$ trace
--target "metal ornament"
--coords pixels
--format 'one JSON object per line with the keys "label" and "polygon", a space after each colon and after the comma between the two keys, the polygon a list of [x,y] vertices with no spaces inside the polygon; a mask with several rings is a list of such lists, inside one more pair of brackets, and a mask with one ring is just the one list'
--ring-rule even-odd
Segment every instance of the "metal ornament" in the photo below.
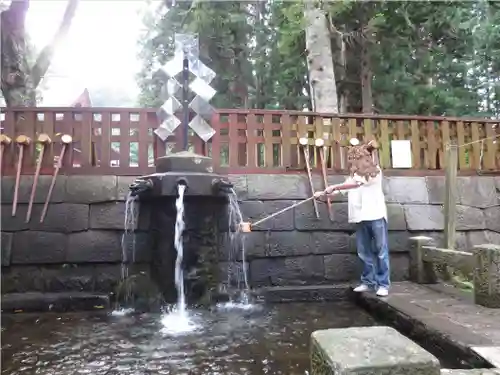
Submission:
{"label": "metal ornament", "polygon": [[[175,52],[174,57],[159,69],[168,76],[168,80],[162,91],[165,101],[158,111],[158,115],[161,122],[160,126],[154,131],[157,136],[165,142],[169,136],[173,134],[177,127],[182,123],[176,115],[179,110],[183,109],[184,126],[189,127],[202,139],[206,142],[213,137],[216,132],[208,123],[216,110],[208,103],[217,92],[209,85],[216,76],[215,72],[199,60],[199,44],[197,35],[185,34],[175,34]],[[188,73],[184,70],[186,62],[188,71],[196,77],[190,84],[188,81]],[[188,90],[193,92],[196,96],[190,101],[186,96]],[[196,114],[192,120],[188,122],[190,110]],[[182,72],[181,83],[176,77]],[[179,92],[183,97],[178,97]]]}

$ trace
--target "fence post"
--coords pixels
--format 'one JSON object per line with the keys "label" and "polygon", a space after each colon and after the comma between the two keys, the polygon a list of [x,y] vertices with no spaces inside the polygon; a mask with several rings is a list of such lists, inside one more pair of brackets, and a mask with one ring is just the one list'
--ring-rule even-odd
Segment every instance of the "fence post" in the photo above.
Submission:
{"label": "fence post", "polygon": [[474,299],[476,304],[491,308],[500,308],[500,245],[490,244],[481,244],[473,247],[475,265],[474,270]]}
{"label": "fence post", "polygon": [[454,249],[456,240],[456,230],[457,216],[456,212],[457,188],[458,153],[457,144],[448,144],[446,148],[445,196],[444,208],[445,232],[445,241],[444,248],[449,249]]}
{"label": "fence post", "polygon": [[422,250],[423,246],[428,246],[433,243],[433,239],[425,236],[417,236],[415,237],[410,237],[409,240],[410,262],[410,267],[409,272],[411,281],[421,284],[432,284],[437,283],[437,276],[433,264],[428,262],[424,262],[422,256]]}

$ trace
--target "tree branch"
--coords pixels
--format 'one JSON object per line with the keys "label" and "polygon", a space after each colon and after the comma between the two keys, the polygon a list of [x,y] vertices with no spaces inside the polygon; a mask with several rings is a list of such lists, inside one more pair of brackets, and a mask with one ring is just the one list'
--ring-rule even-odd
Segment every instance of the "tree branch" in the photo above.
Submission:
{"label": "tree branch", "polygon": [[36,61],[31,71],[32,79],[35,87],[37,87],[48,69],[55,51],[58,46],[65,38],[68,32],[79,2],[79,0],[69,0],[60,26],[51,42],[43,48]]}

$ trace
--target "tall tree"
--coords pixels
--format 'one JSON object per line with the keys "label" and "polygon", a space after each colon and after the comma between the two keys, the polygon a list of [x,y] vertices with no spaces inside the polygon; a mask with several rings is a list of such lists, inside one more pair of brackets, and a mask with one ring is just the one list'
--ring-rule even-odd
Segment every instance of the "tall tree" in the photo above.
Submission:
{"label": "tall tree", "polygon": [[61,23],[51,42],[42,49],[34,64],[29,64],[29,47],[25,25],[26,15],[29,8],[30,0],[14,0],[10,5],[8,9],[1,13],[1,28],[0,32],[1,38],[1,90],[7,106],[37,106],[36,89],[42,80],[49,67],[55,51],[67,34],[76,11],[79,0],[69,0]]}

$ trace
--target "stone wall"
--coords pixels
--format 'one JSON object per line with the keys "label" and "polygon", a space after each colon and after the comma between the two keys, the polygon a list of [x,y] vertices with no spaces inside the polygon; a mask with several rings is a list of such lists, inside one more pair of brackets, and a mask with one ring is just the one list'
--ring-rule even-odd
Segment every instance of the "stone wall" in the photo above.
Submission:
{"label": "stone wall", "polygon": [[[52,177],[46,175],[39,179],[31,223],[24,223],[33,177],[22,177],[19,193],[19,203],[16,216],[11,217],[14,177],[2,177],[1,247],[2,277],[2,292],[83,290],[109,292],[120,277],[120,264],[122,257],[121,241],[124,223],[125,199],[132,177],[100,176],[60,176],[56,184],[45,223],[39,223],[40,213]],[[334,223],[328,219],[325,205],[319,203],[321,218],[315,219],[311,203],[299,207],[269,221],[245,237],[250,282],[254,286],[320,284],[352,280],[358,277],[359,267],[353,240],[353,226],[348,223],[346,197],[336,197],[333,207]],[[408,274],[408,256],[406,242],[409,235],[425,233],[439,240],[444,226],[442,211],[444,178],[388,177],[385,183],[388,204],[391,253],[394,280],[406,279]],[[484,242],[500,243],[500,210],[499,201],[500,177],[470,177],[459,179],[459,218],[457,247],[467,249]],[[254,220],[281,209],[310,195],[306,176],[300,175],[236,175],[230,177],[235,185],[245,219]],[[143,205],[136,234],[136,270],[148,270],[152,259],[152,245],[150,241],[151,216],[149,207]],[[227,267],[227,246],[220,246],[220,267],[223,273]],[[330,183],[337,183],[343,180],[341,176],[330,177]],[[314,184],[318,189],[322,186],[318,175]],[[126,240],[130,260],[131,241]]]}
{"label": "stone wall", "polygon": [[[320,220],[315,217],[312,203],[307,203],[264,223],[247,236],[247,255],[250,277],[254,285],[294,285],[336,282],[356,279],[360,272],[354,241],[354,226],[347,222],[347,196],[336,196],[333,202],[333,223],[328,217],[326,204],[319,203]],[[442,243],[444,224],[443,210],[444,196],[444,177],[386,177],[384,183],[388,212],[389,237],[392,266],[392,277],[395,281],[407,278],[409,266],[407,240],[412,235],[425,234],[435,239],[438,245]],[[459,177],[458,182],[458,224],[457,249],[470,250],[473,245],[488,243],[500,244],[500,177]],[[244,218],[254,221],[311,195],[307,177],[303,175],[241,175],[231,177],[239,197]],[[343,176],[330,176],[328,183],[333,184],[344,182]],[[322,189],[321,176],[314,176],[314,185],[318,190]]]}

